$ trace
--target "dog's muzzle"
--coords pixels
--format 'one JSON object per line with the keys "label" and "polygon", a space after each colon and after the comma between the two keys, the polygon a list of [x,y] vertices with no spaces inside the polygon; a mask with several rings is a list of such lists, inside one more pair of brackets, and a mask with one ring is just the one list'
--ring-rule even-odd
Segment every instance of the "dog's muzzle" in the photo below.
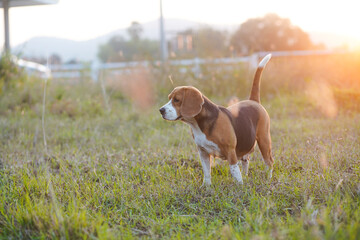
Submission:
{"label": "dog's muzzle", "polygon": [[175,119],[168,119],[166,116],[166,109],[163,107],[159,109],[161,116],[162,114],[163,119],[173,121],[181,120],[182,118],[182,116],[179,116]]}
{"label": "dog's muzzle", "polygon": [[160,113],[165,120],[165,113],[166,111],[164,107],[163,107],[159,109]]}
{"label": "dog's muzzle", "polygon": [[176,110],[173,106],[171,100],[170,101],[159,109],[160,112],[162,116],[165,120],[173,121],[178,120],[180,116],[178,115]]}

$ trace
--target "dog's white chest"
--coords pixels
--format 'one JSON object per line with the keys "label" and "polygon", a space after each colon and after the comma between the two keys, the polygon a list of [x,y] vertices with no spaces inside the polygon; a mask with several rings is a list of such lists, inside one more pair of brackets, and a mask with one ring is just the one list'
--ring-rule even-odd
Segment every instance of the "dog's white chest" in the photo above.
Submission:
{"label": "dog's white chest", "polygon": [[204,134],[196,123],[194,124],[190,124],[193,133],[195,144],[196,142],[197,146],[203,149],[208,153],[215,156],[219,155],[220,150],[217,144],[207,139],[205,134]]}

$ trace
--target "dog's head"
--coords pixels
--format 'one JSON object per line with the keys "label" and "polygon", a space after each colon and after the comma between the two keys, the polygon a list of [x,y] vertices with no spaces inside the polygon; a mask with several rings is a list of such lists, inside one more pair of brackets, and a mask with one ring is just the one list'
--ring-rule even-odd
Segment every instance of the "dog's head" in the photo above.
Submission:
{"label": "dog's head", "polygon": [[177,87],[170,93],[168,97],[170,101],[162,107],[160,108],[160,112],[163,118],[167,120],[173,121],[186,118],[190,118],[194,117],[199,114],[201,110],[204,103],[204,98],[199,90],[191,86],[180,86],[182,87]]}

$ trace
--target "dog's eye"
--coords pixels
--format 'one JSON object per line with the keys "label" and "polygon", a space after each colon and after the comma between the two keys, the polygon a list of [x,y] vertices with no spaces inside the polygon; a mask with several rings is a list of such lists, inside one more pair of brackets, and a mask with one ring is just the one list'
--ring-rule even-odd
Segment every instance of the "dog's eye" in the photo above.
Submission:
{"label": "dog's eye", "polygon": [[175,103],[179,102],[179,99],[174,98],[173,100]]}

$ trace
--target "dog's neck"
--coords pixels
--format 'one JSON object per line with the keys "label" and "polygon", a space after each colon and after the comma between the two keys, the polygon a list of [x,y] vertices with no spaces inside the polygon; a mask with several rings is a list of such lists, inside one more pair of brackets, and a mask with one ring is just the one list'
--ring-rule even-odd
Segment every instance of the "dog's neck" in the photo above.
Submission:
{"label": "dog's neck", "polygon": [[204,103],[202,106],[202,108],[199,114],[194,117],[197,122],[202,121],[206,118],[206,119],[211,118],[215,116],[217,117],[218,113],[219,113],[219,109],[217,105],[210,100],[204,96],[203,95],[204,99]]}

